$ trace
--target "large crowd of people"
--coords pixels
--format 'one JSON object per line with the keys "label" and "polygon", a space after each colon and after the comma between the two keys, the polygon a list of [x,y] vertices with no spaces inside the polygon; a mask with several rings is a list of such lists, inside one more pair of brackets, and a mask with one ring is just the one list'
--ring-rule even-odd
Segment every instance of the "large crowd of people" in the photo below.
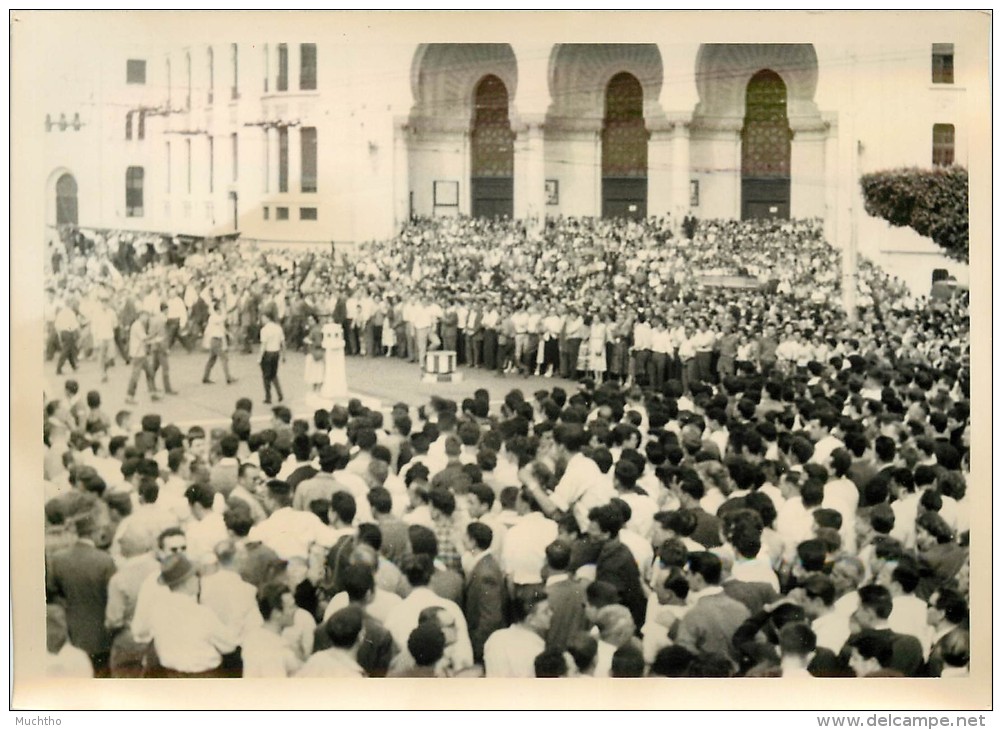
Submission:
{"label": "large crowd of people", "polygon": [[252,429],[253,400],[240,398],[228,428],[177,428],[154,411],[105,413],[98,390],[82,393],[75,379],[45,404],[45,519],[49,666],[52,674],[124,677],[244,676],[497,677],[963,676],[969,664],[969,327],[966,301],[917,298],[865,260],[857,274],[859,316],[849,318],[841,306],[840,258],[813,221],[701,221],[680,235],[666,218],[634,222],[557,218],[535,233],[512,221],[413,220],[396,238],[351,252],[263,252],[235,244],[123,273],[96,253],[71,259],[50,277],[47,352],[61,372],[81,354],[97,356],[104,374],[118,356],[132,364],[129,404],[144,373],[151,397],[170,393],[168,352],[206,343],[212,364],[229,350],[277,355],[280,345],[314,352],[321,323],[341,323],[349,356],[423,359],[428,349],[455,350],[464,366],[498,372],[558,376],[571,380],[527,394],[516,379],[500,406],[482,389],[460,402],[434,397],[424,407],[369,410],[356,401],[299,417],[277,404],[267,425]]}

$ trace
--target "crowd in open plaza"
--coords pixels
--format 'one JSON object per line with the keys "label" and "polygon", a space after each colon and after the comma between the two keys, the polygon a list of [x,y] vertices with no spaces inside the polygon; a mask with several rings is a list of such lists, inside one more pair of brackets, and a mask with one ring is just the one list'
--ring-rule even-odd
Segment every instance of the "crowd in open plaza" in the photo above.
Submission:
{"label": "crowd in open plaza", "polygon": [[[46,350],[64,388],[45,397],[44,472],[49,669],[52,675],[118,677],[767,677],[965,676],[969,664],[970,338],[967,297],[921,298],[863,258],[854,278],[856,317],[846,313],[840,253],[826,242],[818,220],[783,221],[550,219],[539,229],[521,220],[414,219],[394,238],[347,251],[262,250],[237,242],[183,249],[166,240],[80,233],[46,265]],[[478,387],[461,400],[433,397],[421,408],[387,402],[379,409],[354,400],[294,413],[283,391],[293,379],[320,393],[324,376],[323,326],[340,324],[348,357],[411,360],[416,382],[430,350],[456,351],[460,370],[490,373],[506,385],[502,403]],[[175,425],[159,415],[158,400],[175,397],[169,359],[181,349],[205,354],[200,388],[232,392],[234,409],[227,425]],[[259,357],[261,382],[231,377],[229,354]],[[95,358],[104,382],[90,392],[74,379],[81,359]],[[125,393],[127,409],[110,413],[101,403],[112,390]],[[529,374],[555,379],[532,393],[523,387]],[[307,353],[301,371],[284,367],[291,350]]]}

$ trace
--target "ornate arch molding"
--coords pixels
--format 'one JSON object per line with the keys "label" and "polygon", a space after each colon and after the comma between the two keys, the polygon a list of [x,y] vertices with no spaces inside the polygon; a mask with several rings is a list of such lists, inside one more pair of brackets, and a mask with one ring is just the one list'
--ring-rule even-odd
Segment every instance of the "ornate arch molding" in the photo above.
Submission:
{"label": "ornate arch molding", "polygon": [[818,78],[818,62],[816,52],[812,44],[702,44],[696,57],[696,80],[699,99],[694,115],[694,123],[699,126],[727,126],[744,117],[745,92],[749,81],[759,70],[770,69],[778,74],[786,85],[788,110],[791,126],[794,130],[813,119],[820,121],[820,113],[814,101]]}
{"label": "ornate arch molding", "polygon": [[576,120],[580,123],[600,127],[604,116],[604,98],[607,84],[618,73],[627,72],[636,77],[643,89],[645,120],[648,124],[665,116],[660,104],[660,97],[663,81],[663,67],[661,55],[656,44],[558,44],[551,54],[548,84],[552,100],[547,119],[560,124],[569,124]]}
{"label": "ornate arch molding", "polygon": [[45,219],[46,225],[55,225],[57,214],[56,210],[57,186],[60,179],[65,175],[72,177],[76,186],[76,193],[79,206],[80,192],[80,185],[79,178],[74,170],[61,165],[53,168],[46,178],[45,187],[45,196],[46,206]]}
{"label": "ornate arch molding", "polygon": [[415,102],[410,113],[410,125],[418,131],[448,131],[469,130],[472,123],[475,87],[485,75],[492,74],[500,78],[507,88],[510,106],[516,95],[518,71],[514,52],[509,44],[421,44],[415,53],[411,70],[411,87]]}

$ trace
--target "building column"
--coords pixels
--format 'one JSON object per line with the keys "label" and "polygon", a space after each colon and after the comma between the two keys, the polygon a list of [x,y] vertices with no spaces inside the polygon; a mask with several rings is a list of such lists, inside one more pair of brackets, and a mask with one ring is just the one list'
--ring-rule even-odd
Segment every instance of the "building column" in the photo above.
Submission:
{"label": "building column", "polygon": [[546,206],[545,122],[550,100],[548,77],[551,46],[547,44],[512,44],[518,66],[518,84],[515,97],[511,105],[510,116],[516,135],[515,145],[513,206],[514,217],[527,221],[529,230],[540,232],[545,224]]}
{"label": "building column", "polygon": [[671,196],[672,206],[670,211],[674,224],[680,226],[683,219],[690,211],[690,195],[689,191],[691,175],[690,152],[690,126],[691,114],[687,120],[680,119],[675,121],[673,125],[672,145],[671,180]]}
{"label": "building column", "polygon": [[528,230],[537,232],[542,230],[545,223],[545,209],[546,203],[545,186],[544,137],[542,118],[527,119],[527,115],[521,115],[522,123],[516,131],[514,158],[514,217],[525,220]]}
{"label": "building column", "polygon": [[[659,170],[653,161],[653,156],[649,157],[650,178],[649,209],[654,214],[655,190],[665,190],[665,199],[658,202],[657,214],[670,214],[675,229],[680,230],[682,220],[690,211],[689,185],[692,179],[690,143],[690,128],[694,112],[699,100],[695,77],[696,62],[700,43],[659,43],[658,49],[661,56],[663,76],[659,104],[667,122],[665,167]],[[656,186],[654,178],[655,171],[663,176]],[[652,133],[651,150],[652,156],[655,138]]]}
{"label": "building column", "polygon": [[791,119],[790,124],[793,137],[791,144],[791,203],[790,214],[791,218],[810,218],[824,216],[826,202],[825,195],[826,178],[825,171],[825,142],[827,134],[827,126],[820,117],[804,119]]}
{"label": "building column", "polygon": [[836,114],[830,114],[826,120],[827,132],[824,142],[825,204],[824,223],[824,234],[826,239],[830,244],[835,245],[838,239],[839,218],[838,213],[838,135],[839,131],[837,118]]}
{"label": "building column", "polygon": [[648,193],[648,216],[672,215],[674,206],[673,179],[673,126],[670,121],[662,119],[654,123],[648,123],[649,140],[648,145]]}
{"label": "building column", "polygon": [[398,231],[405,225],[409,218],[410,210],[410,189],[408,155],[408,138],[410,134],[407,117],[395,117],[393,127],[393,190],[394,212],[394,228]]}

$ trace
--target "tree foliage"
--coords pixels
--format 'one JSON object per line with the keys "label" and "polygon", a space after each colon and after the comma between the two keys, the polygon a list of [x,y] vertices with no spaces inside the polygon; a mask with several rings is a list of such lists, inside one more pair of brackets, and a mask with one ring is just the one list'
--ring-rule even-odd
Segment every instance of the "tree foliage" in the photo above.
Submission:
{"label": "tree foliage", "polygon": [[930,238],[943,249],[947,256],[966,262],[969,256],[968,203],[968,171],[962,167],[954,166],[930,169],[904,168],[877,172],[864,175],[861,180],[867,214],[884,219],[894,226],[908,226],[921,235]]}

